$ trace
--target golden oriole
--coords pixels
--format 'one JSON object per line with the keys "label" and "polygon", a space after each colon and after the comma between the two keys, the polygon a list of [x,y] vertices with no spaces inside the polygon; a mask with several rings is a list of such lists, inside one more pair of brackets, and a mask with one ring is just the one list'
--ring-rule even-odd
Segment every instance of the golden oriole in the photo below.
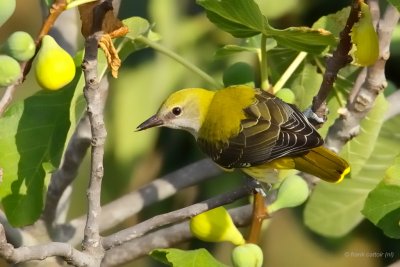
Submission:
{"label": "golden oriole", "polygon": [[172,94],[162,104],[157,113],[137,127],[138,131],[158,126],[180,129],[190,132],[196,139],[202,151],[223,168],[230,169],[238,168],[247,174],[256,179],[268,182],[277,182],[268,177],[272,169],[295,169],[311,174],[329,182],[340,182],[350,170],[348,163],[333,152],[323,146],[323,139],[303,114],[293,105],[289,104],[266,92],[245,85],[227,87],[217,91],[211,91],[200,88],[183,89]]}

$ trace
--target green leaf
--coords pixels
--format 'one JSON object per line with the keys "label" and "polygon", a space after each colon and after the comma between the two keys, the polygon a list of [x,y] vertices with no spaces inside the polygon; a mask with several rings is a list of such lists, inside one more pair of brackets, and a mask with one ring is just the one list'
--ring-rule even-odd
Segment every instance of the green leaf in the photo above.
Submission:
{"label": "green leaf", "polygon": [[327,46],[332,46],[336,45],[336,41],[333,35],[328,31],[321,29],[314,29],[306,27],[291,27],[281,30],[270,27],[270,29],[266,29],[268,35],[273,37],[277,40],[278,44],[291,49],[308,52],[308,53],[319,54],[325,50]]}
{"label": "green leaf", "polygon": [[369,193],[369,194],[362,211],[363,215],[376,225],[383,230],[386,235],[393,238],[400,238],[400,224],[399,226],[400,219],[400,156],[397,156],[394,162],[387,170],[383,181],[379,183],[377,187]]}
{"label": "green leaf", "polygon": [[227,56],[237,53],[244,52],[258,53],[259,49],[255,47],[250,47],[234,45],[226,45],[216,51],[216,57],[220,57]]}
{"label": "green leaf", "polygon": [[195,267],[201,267],[205,266],[210,267],[225,267],[227,266],[217,261],[207,250],[202,248],[203,249],[192,250],[188,251],[177,249],[161,249],[153,250],[150,254],[153,258],[167,265],[177,267],[184,267],[188,266]]}
{"label": "green leaf", "polygon": [[[260,49],[257,47],[252,46],[248,45],[244,46],[234,45],[226,45],[219,49],[218,49],[215,56],[217,57],[230,56],[230,55],[242,52],[259,53]],[[267,39],[266,50],[267,52],[273,49],[277,46],[277,43],[275,39],[269,38]]]}
{"label": "green leaf", "polygon": [[122,21],[124,25],[128,27],[129,28],[129,32],[124,36],[133,40],[138,37],[142,35],[145,35],[150,32],[151,28],[151,26],[149,22],[145,19],[140,17],[131,17]]}
{"label": "green leaf", "polygon": [[241,38],[248,37],[258,34],[264,31],[265,19],[256,3],[252,0],[221,0],[217,1],[213,0],[197,0],[198,4],[205,8],[208,19],[223,30],[232,34],[233,36]]}
{"label": "green leaf", "polygon": [[[378,139],[376,141],[364,141],[364,146],[371,146],[373,149],[368,159],[356,175],[351,174],[351,179],[346,179],[338,184],[331,184],[322,182],[317,185],[306,205],[304,216],[305,224],[314,231],[322,235],[332,237],[339,237],[346,234],[359,224],[363,218],[361,211],[368,194],[382,179],[386,170],[392,162],[394,157],[400,153],[400,134],[398,131],[398,126],[400,122],[400,116],[385,122],[380,131]],[[359,136],[350,141],[352,146],[364,139],[364,135],[370,134],[363,131]],[[370,118],[368,117],[362,121],[362,127],[369,123]],[[374,109],[380,110],[382,104],[376,104]],[[351,168],[353,166],[352,161],[350,161]]]}
{"label": "green leaf", "polygon": [[341,10],[333,14],[330,14],[326,16],[324,16],[319,19],[313,24],[312,28],[317,29],[324,29],[330,31],[334,36],[339,37],[340,32],[344,29],[345,26],[350,12],[351,7],[346,7]]}
{"label": "green leaf", "polygon": [[[140,17],[131,17],[122,21],[124,25],[128,27],[129,31],[127,35],[126,35],[115,43],[121,48],[118,49],[121,60],[126,58],[129,55],[135,51],[149,47],[145,44],[137,40],[140,37],[144,36],[152,41],[156,41],[160,40],[160,36],[156,33],[152,31],[152,27],[149,22],[145,19]],[[126,41],[129,40],[129,42]]]}
{"label": "green leaf", "polygon": [[330,32],[320,29],[313,29],[306,27],[292,27],[282,30],[276,29],[269,25],[267,20],[262,14],[257,4],[252,0],[197,0],[197,3],[205,8],[208,18],[216,25],[223,30],[228,32],[234,36],[241,38],[250,37],[261,33],[269,37],[273,37],[281,45],[299,51],[304,51],[318,54],[325,50],[328,45],[336,45],[335,37]]}
{"label": "green leaf", "polygon": [[400,12],[400,0],[389,0],[387,1],[391,4]]}
{"label": "green leaf", "polygon": [[280,17],[298,8],[299,2],[299,0],[282,0],[278,1],[264,0],[255,0],[255,1],[259,6],[263,15],[264,15],[269,19],[275,19]]}
{"label": "green leaf", "polygon": [[380,129],[384,121],[384,114],[387,109],[387,103],[383,95],[381,95],[376,99],[374,108],[370,111],[365,120],[363,120],[360,126],[360,134],[355,138],[344,146],[340,154],[351,163],[351,177],[356,176],[363,167],[373,151],[374,147],[380,131]]}
{"label": "green leaf", "polygon": [[313,98],[316,94],[319,88],[322,81],[322,74],[317,72],[317,67],[307,62],[302,69],[295,77],[295,78],[289,87],[290,87],[296,96],[296,100],[295,104],[299,107],[300,110],[304,110],[310,106]]}
{"label": "green leaf", "polygon": [[[70,101],[74,93],[74,86],[70,85],[56,92],[41,91],[26,99],[11,106],[0,120],[0,151],[4,151],[0,156],[0,165],[3,169],[4,175],[0,190],[0,195],[5,212],[10,223],[14,226],[20,226],[33,223],[40,215],[43,203],[43,196],[46,189],[46,181],[51,170],[57,168],[60,161],[70,123],[69,117]],[[80,75],[77,75],[72,84],[76,84]]]}

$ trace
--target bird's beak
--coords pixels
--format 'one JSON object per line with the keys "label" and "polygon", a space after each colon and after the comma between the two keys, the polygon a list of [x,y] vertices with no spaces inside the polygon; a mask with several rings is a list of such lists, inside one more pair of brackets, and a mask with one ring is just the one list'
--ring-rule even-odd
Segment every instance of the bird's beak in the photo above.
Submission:
{"label": "bird's beak", "polygon": [[136,131],[141,131],[150,128],[163,125],[165,123],[156,115],[154,115],[142,123],[137,127]]}

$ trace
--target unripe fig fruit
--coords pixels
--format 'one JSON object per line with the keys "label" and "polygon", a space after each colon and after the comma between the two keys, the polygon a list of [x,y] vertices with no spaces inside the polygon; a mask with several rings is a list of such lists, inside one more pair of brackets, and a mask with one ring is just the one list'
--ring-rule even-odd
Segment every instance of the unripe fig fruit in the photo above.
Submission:
{"label": "unripe fig fruit", "polygon": [[245,84],[254,87],[254,77],[255,77],[253,69],[250,65],[244,62],[237,62],[226,69],[223,74],[223,82],[225,86]]}
{"label": "unripe fig fruit", "polygon": [[13,83],[20,77],[21,73],[21,69],[19,64],[16,60],[9,56],[5,55],[0,55],[0,87],[4,87],[9,85]]}
{"label": "unripe fig fruit", "polygon": [[271,213],[283,208],[295,207],[301,205],[307,199],[309,195],[309,191],[307,183],[304,179],[297,175],[291,175],[293,176],[286,177],[283,181],[279,188],[276,200],[272,204],[268,206],[268,212]]}
{"label": "unripe fig fruit", "polygon": [[14,12],[15,10],[16,4],[16,0],[1,0],[0,3],[0,27],[9,19]]}
{"label": "unripe fig fruit", "polygon": [[18,31],[13,33],[12,33],[7,40],[2,49],[2,50],[10,56],[19,61],[26,61],[32,58],[35,53],[35,45],[34,41],[31,36],[27,33],[22,31]]}
{"label": "unripe fig fruit", "polygon": [[36,65],[35,70],[36,78],[40,86],[45,89],[52,90],[57,90],[68,84],[74,78],[75,74],[75,65],[73,60],[71,56],[57,44],[55,40],[51,36],[47,35],[43,37],[41,47],[37,55]]}
{"label": "unripe fig fruit", "polygon": [[293,104],[295,101],[295,95],[292,90],[291,90],[287,88],[281,88],[276,94],[277,98],[278,97],[287,103]]}
{"label": "unripe fig fruit", "polygon": [[250,243],[248,243],[235,247],[233,250],[231,256],[232,264],[233,262],[234,267],[261,267],[263,263],[263,253],[261,249],[258,245]]}
{"label": "unripe fig fruit", "polygon": [[369,7],[366,3],[362,2],[360,3],[361,11],[361,16],[358,22],[353,25],[350,35],[353,43],[353,47],[349,53],[353,58],[353,63],[357,65],[363,66],[367,66],[375,63],[379,56],[379,43],[377,34],[375,31]]}
{"label": "unripe fig fruit", "polygon": [[190,229],[193,235],[197,237],[198,239],[209,242],[216,242],[229,241],[236,245],[244,244],[245,240],[240,232],[234,224],[229,214],[224,207],[219,207],[194,216],[190,221]]}

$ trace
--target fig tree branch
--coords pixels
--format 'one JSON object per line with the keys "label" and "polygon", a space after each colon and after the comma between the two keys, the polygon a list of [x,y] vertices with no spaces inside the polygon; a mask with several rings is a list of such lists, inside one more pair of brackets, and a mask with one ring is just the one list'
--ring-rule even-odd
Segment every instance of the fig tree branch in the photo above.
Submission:
{"label": "fig tree branch", "polygon": [[[101,232],[108,230],[141,211],[146,207],[152,204],[167,198],[175,194],[182,189],[199,183],[207,179],[214,177],[223,171],[213,162],[209,159],[203,159],[175,171],[157,179],[137,190],[119,198],[107,204],[102,207],[102,212],[99,217]],[[70,243],[75,245],[79,242],[82,235],[86,220],[86,216],[82,216],[73,220],[66,225],[60,225],[57,231],[66,232],[58,234],[67,238]],[[73,230],[72,237],[69,230],[72,226]]]}
{"label": "fig tree branch", "polygon": [[90,145],[91,138],[91,134],[89,122],[87,115],[85,114],[79,122],[64,154],[63,160],[59,169],[52,174],[51,180],[48,188],[44,210],[42,216],[42,218],[49,227],[53,223],[56,216],[56,211],[61,197],[67,187],[72,183],[76,176],[80,165]]}
{"label": "fig tree branch", "polygon": [[[148,255],[149,252],[158,248],[168,248],[189,240],[193,237],[189,228],[188,220],[160,229],[138,238],[115,247],[107,251],[102,262],[102,267],[118,266],[122,264],[136,259],[142,256]],[[249,204],[244,206],[228,210],[236,226],[246,226],[250,223],[253,206]]]}
{"label": "fig tree branch", "polygon": [[322,82],[319,90],[316,96],[314,97],[311,109],[317,116],[316,120],[311,120],[312,124],[318,125],[322,122],[326,121],[327,108],[326,105],[326,100],[330,92],[337,77],[339,70],[351,62],[351,58],[348,54],[352,46],[350,35],[351,30],[354,24],[359,21],[360,4],[361,0],[353,0],[353,1],[348,19],[344,28],[340,34],[340,40],[338,45],[332,56],[326,59],[326,70],[324,73]]}
{"label": "fig tree branch", "polygon": [[142,236],[154,230],[164,226],[179,222],[216,207],[230,203],[236,200],[249,195],[258,185],[254,180],[233,191],[225,193],[204,201],[192,205],[178,210],[156,216],[149,219],[129,228],[120,231],[103,238],[103,247],[107,250]]}
{"label": "fig tree branch", "polygon": [[17,248],[7,242],[6,238],[5,231],[2,224],[0,224],[0,256],[10,263],[15,264],[24,262],[32,260],[42,260],[49,257],[55,256],[59,256],[65,259],[66,261],[75,266],[93,266],[92,258],[81,252],[77,250],[70,245],[66,243],[54,242],[50,242],[46,244],[41,245],[29,246],[25,246]]}
{"label": "fig tree branch", "polygon": [[99,89],[99,83],[97,75],[97,60],[98,44],[100,39],[103,34],[102,29],[102,25],[106,12],[112,9],[112,0],[110,1],[103,1],[93,8],[93,20],[91,34],[85,39],[85,54],[82,65],[85,81],[84,95],[87,103],[87,112],[90,123],[92,136],[91,145],[91,166],[89,182],[89,186],[87,190],[88,206],[87,219],[84,233],[84,237],[82,245],[83,249],[99,261],[103,256],[103,249],[101,245],[100,237],[99,222],[98,217],[101,212],[101,207],[100,203],[102,178],[104,174],[103,160],[104,154],[104,146],[107,133],[105,128],[104,117],[103,96]]}

